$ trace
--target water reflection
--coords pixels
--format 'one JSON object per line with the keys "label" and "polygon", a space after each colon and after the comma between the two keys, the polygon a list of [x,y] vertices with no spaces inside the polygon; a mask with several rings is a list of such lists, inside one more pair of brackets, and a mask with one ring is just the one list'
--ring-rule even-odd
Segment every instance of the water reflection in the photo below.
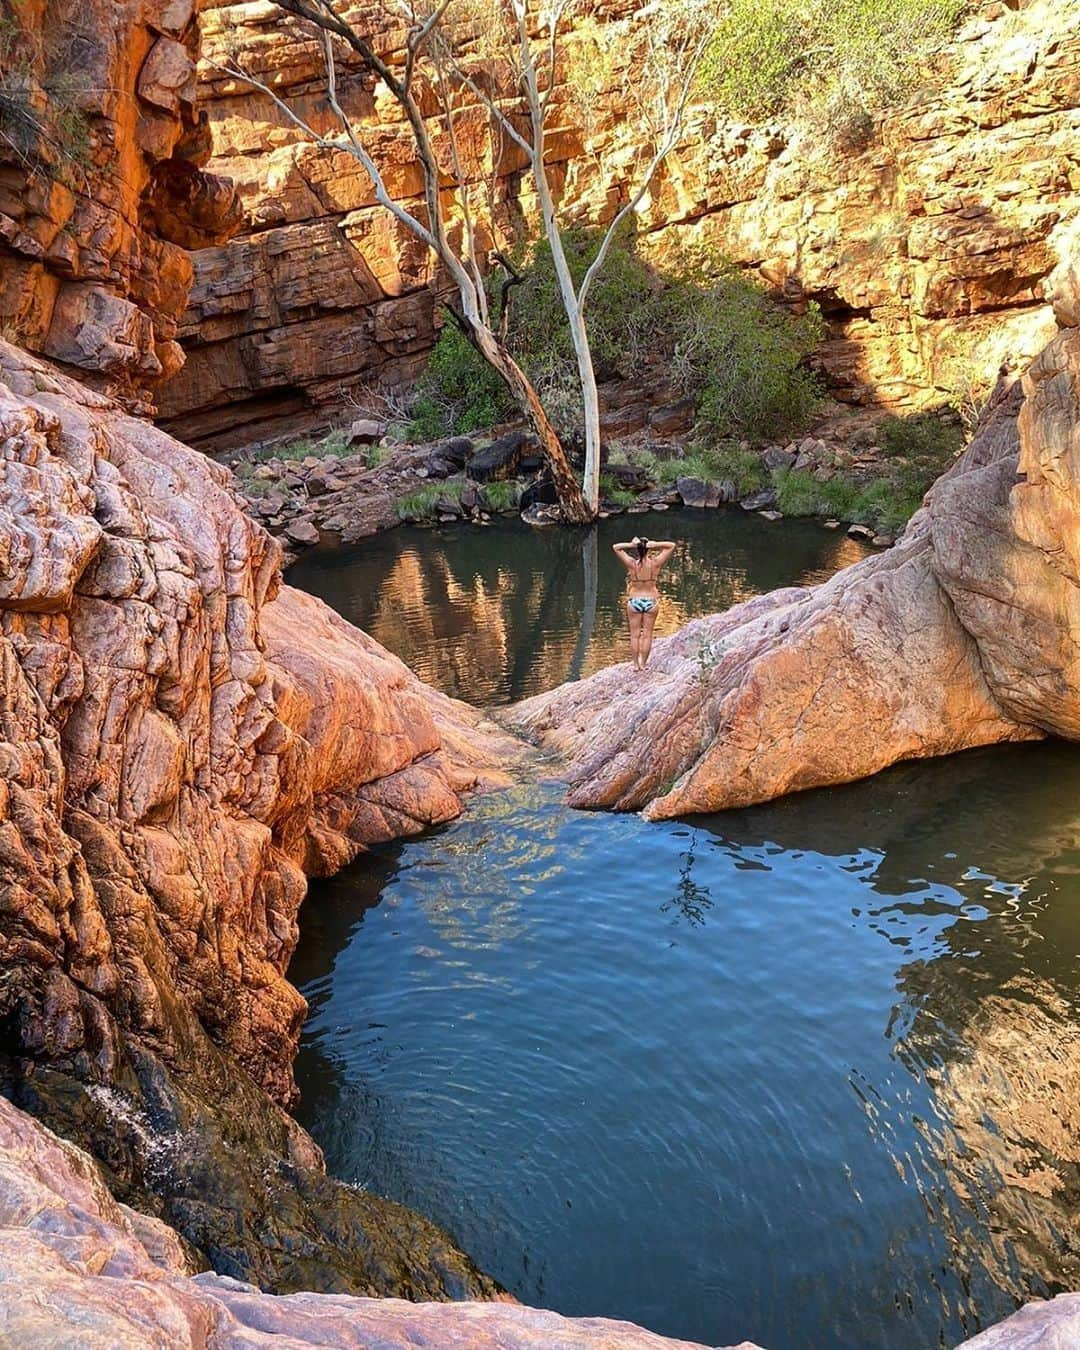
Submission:
{"label": "water reflection", "polygon": [[697,838],[695,834],[686,853],[681,855],[676,893],[660,906],[660,913],[671,913],[693,926],[702,925],[714,905],[708,887],[695,880],[693,874],[694,857]]}
{"label": "water reflection", "polygon": [[[587,531],[539,530],[504,523],[485,529],[455,527],[447,531],[399,529],[351,548],[312,550],[290,569],[289,581],[319,595],[407,662],[422,677],[447,692],[479,704],[505,703],[586,675],[614,660],[626,659],[625,620],[621,603],[625,572],[611,553],[611,544],[642,524],[640,517],[610,519]],[[865,546],[810,521],[784,521],[782,537],[775,526],[738,510],[725,512],[672,512],[663,517],[663,534],[681,542],[667,569],[657,634],[671,634],[694,615],[717,611],[780,585],[811,584],[865,555]],[[657,518],[645,518],[647,528],[660,529]]]}

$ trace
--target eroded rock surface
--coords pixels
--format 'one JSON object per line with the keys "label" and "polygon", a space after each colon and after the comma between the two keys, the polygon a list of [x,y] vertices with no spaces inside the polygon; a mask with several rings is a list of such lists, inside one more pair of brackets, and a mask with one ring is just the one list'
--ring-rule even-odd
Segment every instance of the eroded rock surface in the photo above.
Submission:
{"label": "eroded rock surface", "polygon": [[944,754],[979,745],[1056,735],[1080,739],[1080,521],[1080,329],[1067,329],[1051,342],[1020,383],[1002,385],[972,445],[937,485],[894,549],[851,567],[816,588],[782,590],[687,625],[678,635],[657,643],[647,675],[621,665],[518,705],[509,721],[563,756],[573,805],[643,810],[653,819],[746,805],[799,789],[861,778],[899,760]]}
{"label": "eroded rock surface", "polygon": [[196,60],[199,38],[193,0],[141,5],[94,0],[31,0],[5,8],[3,68],[0,72],[4,133],[0,138],[0,325],[6,338],[72,366],[138,406],[148,407],[147,389],[182,365],[183,354],[175,339],[193,275],[188,250],[221,243],[239,222],[233,185],[204,169],[212,149],[205,114],[196,108]]}
{"label": "eroded rock surface", "polygon": [[[408,834],[458,813],[465,791],[498,783],[514,748],[470,710],[425,688],[401,663],[315,600],[281,585],[279,547],[242,511],[227,472],[36,360],[0,342],[0,983],[5,1089],[77,1137],[93,1137],[130,1194],[163,1196],[171,1217],[204,1251],[230,1245],[237,1274],[259,1269],[265,1283],[391,1293],[408,1276],[407,1242],[356,1246],[369,1199],[341,1195],[321,1252],[297,1235],[319,1233],[319,1152],[273,1103],[292,1098],[291,1064],[305,1003],[285,978],[308,875],[332,873],[369,844]],[[181,1138],[195,1126],[204,1157],[222,1149],[213,1197],[197,1192],[199,1148],[172,1168],[160,1168],[148,1143],[85,1090],[107,1085],[153,1129]],[[452,1252],[428,1262],[413,1287],[419,1296],[492,1290],[429,1224],[422,1243]],[[283,1178],[273,1199],[262,1180],[268,1168]],[[409,1228],[400,1211],[389,1228]]]}

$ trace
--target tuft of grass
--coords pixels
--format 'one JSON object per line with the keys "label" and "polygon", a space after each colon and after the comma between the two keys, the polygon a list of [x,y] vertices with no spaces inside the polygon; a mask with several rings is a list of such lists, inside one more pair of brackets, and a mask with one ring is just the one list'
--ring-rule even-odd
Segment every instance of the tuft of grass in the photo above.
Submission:
{"label": "tuft of grass", "polygon": [[614,475],[607,473],[601,473],[599,481],[600,497],[602,501],[612,506],[624,508],[636,502],[637,494],[631,490],[622,487]]}
{"label": "tuft of grass", "polygon": [[734,446],[721,444],[713,447],[702,447],[697,450],[697,457],[707,471],[706,476],[713,482],[730,481],[734,483],[739,497],[745,497],[764,488],[769,483],[769,475],[757,453]]}
{"label": "tuft of grass", "polygon": [[399,499],[395,506],[400,521],[418,521],[428,519],[435,515],[437,506],[440,501],[449,499],[459,503],[467,483],[461,478],[450,478],[439,482],[427,483]]}
{"label": "tuft of grass", "polygon": [[520,485],[512,481],[507,480],[492,482],[484,485],[481,491],[481,498],[486,509],[493,513],[508,513],[516,510],[520,501],[521,491]]}

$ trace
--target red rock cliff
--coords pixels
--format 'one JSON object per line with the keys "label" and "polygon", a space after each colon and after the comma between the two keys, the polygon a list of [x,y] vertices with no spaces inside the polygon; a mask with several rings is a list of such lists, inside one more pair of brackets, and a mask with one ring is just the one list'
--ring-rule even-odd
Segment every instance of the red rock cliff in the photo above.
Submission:
{"label": "red rock cliff", "polygon": [[[955,42],[944,88],[922,95],[886,119],[870,149],[839,159],[818,154],[812,138],[783,127],[736,127],[699,112],[643,208],[639,222],[658,261],[673,242],[702,242],[748,266],[795,304],[815,298],[830,320],[831,335],[820,357],[835,395],[851,403],[907,407],[937,403],[996,373],[1001,364],[1025,365],[1053,334],[1045,280],[1067,251],[1068,225],[1080,206],[1080,175],[1074,150],[1080,125],[1080,7],[1051,0],[988,0]],[[269,100],[214,69],[228,50],[317,119],[320,106],[312,47],[269,5],[211,1],[202,12],[201,99],[210,117],[215,170],[235,180],[244,206],[244,232],[230,244],[196,251],[192,301],[179,329],[189,364],[162,392],[162,412],[170,428],[199,444],[237,443],[341,417],[348,392],[372,380],[403,384],[415,374],[434,337],[436,285],[428,255],[375,204],[369,182],[355,161],[304,146]],[[609,92],[599,91],[591,126],[557,125],[549,138],[548,159],[572,214],[585,221],[609,219],[625,192],[633,129]],[[420,185],[407,134],[390,103],[347,82],[348,107],[368,128],[396,196],[415,203]],[[481,127],[465,147],[476,177],[494,179],[498,232],[507,233],[529,204],[529,182],[516,155]],[[403,38],[383,17],[383,46],[392,54]]]}
{"label": "red rock cliff", "polygon": [[485,742],[476,715],[423,687],[403,665],[315,600],[281,585],[278,546],[241,511],[227,472],[35,360],[0,342],[0,871],[5,918],[0,935],[0,969],[17,974],[20,1041],[52,1059],[89,1057],[109,1079],[113,1021],[171,1050],[168,1008],[177,999],[280,1100],[287,1100],[303,1002],[284,978],[307,874],[334,871],[367,843],[409,833],[460,810],[460,794],[486,777]]}
{"label": "red rock cliff", "polygon": [[31,0],[4,9],[0,66],[0,334],[76,369],[140,406],[147,406],[147,388],[178,370],[184,358],[175,338],[193,276],[189,251],[221,242],[237,223],[232,185],[202,168],[212,152],[207,118],[196,107],[195,59],[198,43],[195,0],[84,0]]}

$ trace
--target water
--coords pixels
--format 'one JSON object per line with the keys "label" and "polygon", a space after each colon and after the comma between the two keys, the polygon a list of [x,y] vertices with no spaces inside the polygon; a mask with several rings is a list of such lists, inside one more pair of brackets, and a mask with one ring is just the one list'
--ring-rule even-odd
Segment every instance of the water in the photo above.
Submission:
{"label": "water", "polygon": [[[325,1147],[332,1171],[428,1213],[521,1299],[574,1315],[611,1315],[714,1345],[749,1338],[774,1350],[848,1347],[911,1350],[950,1344],[1009,1313],[1023,1298],[1080,1285],[1080,761],[1072,747],[1027,745],[898,767],[866,783],[797,796],[762,808],[667,824],[565,810],[553,786],[537,783],[476,802],[464,819],[416,841],[385,849],[313,891],[291,974],[312,1002],[298,1069],[303,1121]],[[786,523],[766,564],[724,555],[724,534],[697,543],[698,566],[752,587],[760,566],[783,580],[828,565],[797,531],[785,576]],[[377,594],[387,545],[339,578],[328,554],[318,564],[342,592]],[[437,545],[467,578],[472,536]],[[477,663],[483,685],[506,697],[508,676]]]}
{"label": "water", "polygon": [[865,555],[867,546],[811,521],[785,521],[780,528],[740,509],[623,516],[602,521],[593,532],[541,529],[503,523],[484,529],[397,529],[348,549],[315,549],[290,569],[289,582],[317,594],[409,664],[425,680],[448,693],[480,705],[505,704],[594,672],[615,660],[628,660],[623,597],[625,574],[610,545],[647,530],[662,538],[676,538],[680,546],[662,576],[663,601],[655,628],[657,637],[674,632],[690,617],[722,609],[782,585],[812,584]]}

